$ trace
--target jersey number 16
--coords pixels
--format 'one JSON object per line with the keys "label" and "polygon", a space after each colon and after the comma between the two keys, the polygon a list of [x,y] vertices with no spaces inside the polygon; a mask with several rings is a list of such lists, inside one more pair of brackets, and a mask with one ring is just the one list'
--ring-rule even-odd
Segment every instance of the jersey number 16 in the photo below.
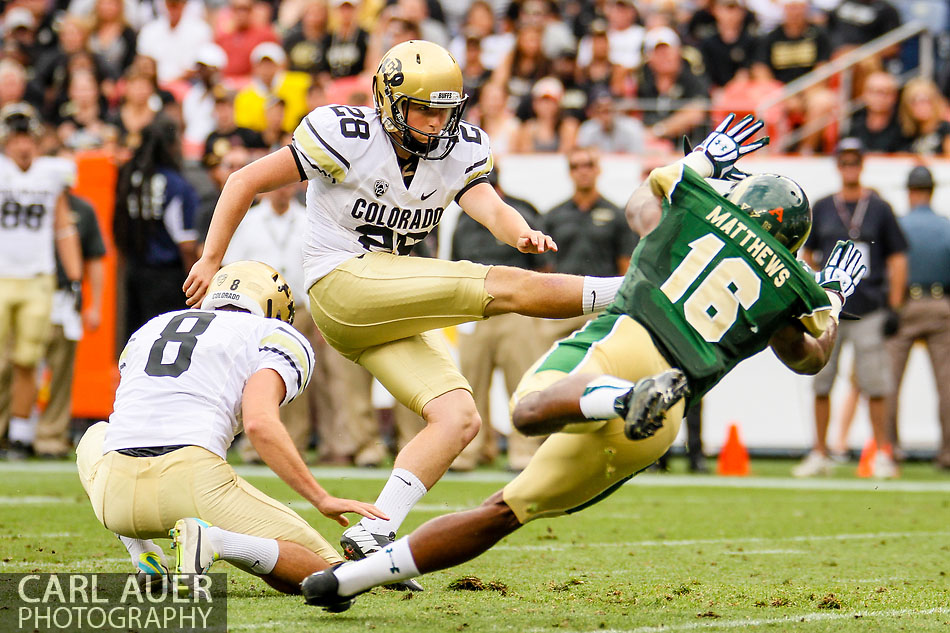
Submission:
{"label": "jersey number 16", "polygon": [[662,285],[661,289],[671,302],[677,303],[702,276],[702,281],[690,293],[683,306],[685,316],[690,325],[709,343],[719,342],[736,321],[740,304],[746,310],[751,308],[759,298],[761,281],[749,264],[744,259],[737,257],[725,258],[708,272],[707,268],[724,246],[724,242],[714,235],[707,234],[689,243],[691,250]]}

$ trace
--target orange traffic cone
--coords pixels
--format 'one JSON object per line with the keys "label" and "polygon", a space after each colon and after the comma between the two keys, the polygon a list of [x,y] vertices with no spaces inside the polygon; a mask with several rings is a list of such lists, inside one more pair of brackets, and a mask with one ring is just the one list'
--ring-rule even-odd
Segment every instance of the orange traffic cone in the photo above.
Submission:
{"label": "orange traffic cone", "polygon": [[730,425],[726,442],[722,447],[717,462],[717,471],[719,475],[728,476],[747,476],[749,473],[749,456],[746,448],[740,439],[737,424],[734,423]]}
{"label": "orange traffic cone", "polygon": [[857,476],[861,478],[869,478],[873,476],[873,462],[877,450],[876,443],[872,436],[865,445],[860,456],[859,464],[857,470]]}

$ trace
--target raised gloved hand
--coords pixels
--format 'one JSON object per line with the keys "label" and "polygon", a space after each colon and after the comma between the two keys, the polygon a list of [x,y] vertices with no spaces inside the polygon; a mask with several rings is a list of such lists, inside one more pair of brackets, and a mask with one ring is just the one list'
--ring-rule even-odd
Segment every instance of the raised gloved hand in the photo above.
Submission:
{"label": "raised gloved hand", "polygon": [[822,269],[816,276],[816,281],[824,290],[838,293],[842,297],[842,302],[851,295],[868,269],[862,262],[863,257],[861,252],[851,240],[843,241],[839,240],[836,244]]}
{"label": "raised gloved hand", "polygon": [[[766,136],[745,145],[741,144],[764,126],[763,121],[756,121],[752,115],[747,115],[733,126],[729,127],[735,118],[734,114],[730,113],[702,143],[690,152],[684,160],[692,168],[705,177],[737,181],[749,176],[734,166],[738,159],[767,145],[770,139]],[[689,142],[684,140],[684,150],[689,150]],[[699,161],[705,161],[708,165],[699,166]]]}

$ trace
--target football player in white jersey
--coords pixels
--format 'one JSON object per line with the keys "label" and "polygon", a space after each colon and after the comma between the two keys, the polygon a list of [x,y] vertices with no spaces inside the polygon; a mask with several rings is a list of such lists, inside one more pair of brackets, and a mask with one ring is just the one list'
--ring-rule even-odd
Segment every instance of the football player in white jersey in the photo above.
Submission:
{"label": "football player in white jersey", "polygon": [[344,513],[353,512],[376,519],[386,516],[371,504],[331,496],[315,481],[279,418],[279,407],[297,397],[309,383],[315,359],[308,341],[290,326],[294,313],[293,294],[277,270],[259,262],[242,261],[220,269],[199,310],[174,311],[154,317],[131,336],[118,361],[121,377],[111,418],[88,429],[77,447],[77,469],[98,520],[120,538],[141,572],[160,578],[164,563],[162,550],[151,539],[172,535],[177,554],[174,569],[178,574],[203,574],[219,558],[260,577],[277,590],[299,594],[299,583],[307,574],[343,560],[334,548],[298,514],[254,488],[235,473],[226,460],[226,451],[241,427],[266,464],[286,483],[328,517],[348,526]]}
{"label": "football player in white jersey", "polygon": [[316,108],[298,125],[291,144],[241,169],[229,178],[217,203],[201,259],[193,267],[183,287],[189,306],[200,303],[233,234],[256,194],[306,179],[309,228],[303,263],[312,315],[324,338],[343,355],[367,368],[399,401],[424,418],[428,425],[397,455],[393,472],[376,502],[389,520],[366,520],[346,531],[342,541],[347,557],[361,558],[389,542],[411,508],[445,472],[454,459],[477,433],[481,423],[469,386],[452,360],[443,342],[429,330],[509,312],[559,319],[601,309],[613,299],[621,278],[596,278],[537,273],[523,269],[405,257],[438,223],[446,207],[453,201],[502,241],[526,253],[540,253],[557,248],[551,237],[531,228],[516,210],[504,203],[486,179],[493,166],[488,137],[481,129],[460,120],[466,102],[459,65],[446,50],[428,41],[407,41],[386,52],[373,79],[375,109],[334,105]]}
{"label": "football player in white jersey", "polygon": [[39,156],[38,138],[43,132],[43,128],[31,105],[18,103],[5,106],[0,112],[0,140],[3,144],[3,152],[0,156],[0,351],[6,353],[12,336],[12,355],[13,374],[9,439],[14,452],[30,450],[35,432],[35,419],[30,419],[36,396],[35,367],[43,355],[50,331],[50,317],[55,287],[55,253],[59,253],[75,302],[80,303],[82,260],[78,234],[68,207],[66,193],[75,180],[75,164],[62,158]]}

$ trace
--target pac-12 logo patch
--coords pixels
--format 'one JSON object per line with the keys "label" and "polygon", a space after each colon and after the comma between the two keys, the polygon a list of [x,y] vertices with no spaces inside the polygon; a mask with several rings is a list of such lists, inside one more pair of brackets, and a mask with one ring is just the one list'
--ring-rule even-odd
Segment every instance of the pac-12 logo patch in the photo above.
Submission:
{"label": "pac-12 logo patch", "polygon": [[386,181],[381,179],[376,179],[374,186],[374,192],[376,197],[379,198],[387,192],[390,184]]}

